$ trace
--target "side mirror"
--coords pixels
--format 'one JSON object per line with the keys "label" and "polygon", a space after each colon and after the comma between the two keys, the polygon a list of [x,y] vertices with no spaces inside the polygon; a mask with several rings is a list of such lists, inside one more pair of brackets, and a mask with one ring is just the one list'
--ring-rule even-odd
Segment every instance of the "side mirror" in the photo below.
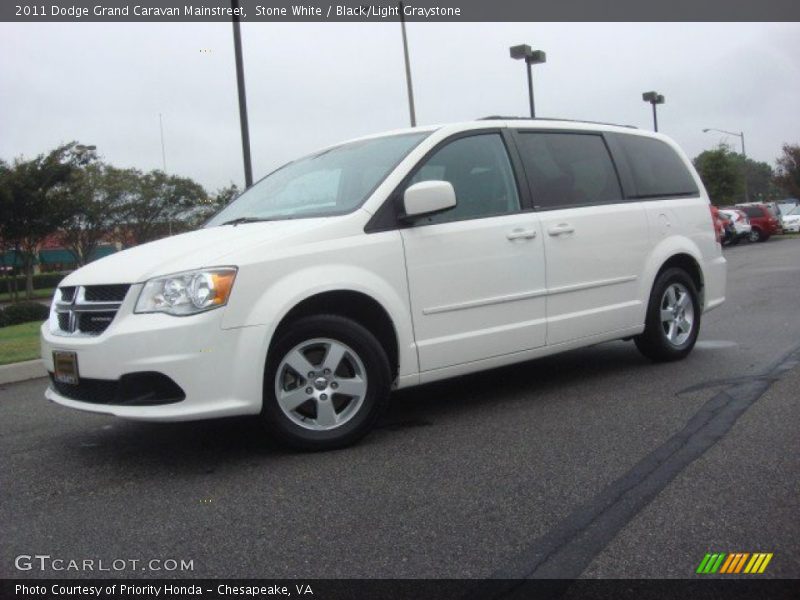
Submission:
{"label": "side mirror", "polygon": [[444,181],[427,181],[417,183],[406,189],[403,196],[405,217],[411,218],[439,212],[452,208],[456,206],[456,197],[454,189],[451,183]]}

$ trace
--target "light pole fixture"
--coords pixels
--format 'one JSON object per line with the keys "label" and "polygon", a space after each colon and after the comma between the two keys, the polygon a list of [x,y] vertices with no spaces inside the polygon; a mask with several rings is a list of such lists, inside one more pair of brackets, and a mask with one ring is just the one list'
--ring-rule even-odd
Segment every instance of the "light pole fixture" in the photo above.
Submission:
{"label": "light pole fixture", "polygon": [[525,60],[527,71],[527,77],[530,113],[531,118],[535,118],[535,108],[532,75],[532,65],[546,63],[546,52],[539,50],[532,50],[529,45],[522,44],[510,47],[510,58],[517,60]]}
{"label": "light pole fixture", "polygon": [[653,115],[654,131],[658,132],[657,112],[656,105],[665,103],[665,97],[662,95],[654,91],[650,91],[642,94],[643,101],[651,103]]}
{"label": "light pole fixture", "polygon": [[746,159],[744,132],[735,133],[730,131],[712,128],[704,128],[702,132],[707,133],[713,131],[725,134],[739,137],[741,141],[741,146],[742,150],[741,155]]}
{"label": "light pole fixture", "polygon": [[745,140],[743,131],[738,133],[720,129],[712,128],[704,128],[703,133],[713,132],[711,131],[739,137],[741,141],[741,152],[743,159],[744,181],[745,200],[749,201],[748,185],[747,180],[747,159],[745,147]]}

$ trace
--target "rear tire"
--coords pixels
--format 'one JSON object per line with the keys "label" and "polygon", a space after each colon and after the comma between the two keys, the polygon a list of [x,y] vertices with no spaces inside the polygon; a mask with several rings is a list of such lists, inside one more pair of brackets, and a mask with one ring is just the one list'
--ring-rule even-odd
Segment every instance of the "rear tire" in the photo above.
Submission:
{"label": "rear tire", "polygon": [[760,229],[752,228],[748,238],[750,242],[758,242],[763,241],[763,235]]}
{"label": "rear tire", "polygon": [[388,403],[391,383],[391,372],[385,350],[371,332],[355,321],[336,315],[320,315],[302,318],[280,331],[267,360],[264,377],[262,419],[269,432],[282,443],[296,449],[309,451],[330,450],[351,445],[366,435]]}
{"label": "rear tire", "polygon": [[700,325],[701,309],[696,288],[692,278],[681,268],[669,268],[659,275],[653,287],[647,310],[644,332],[634,338],[636,346],[643,355],[656,362],[676,361],[684,358],[692,351],[697,339]]}

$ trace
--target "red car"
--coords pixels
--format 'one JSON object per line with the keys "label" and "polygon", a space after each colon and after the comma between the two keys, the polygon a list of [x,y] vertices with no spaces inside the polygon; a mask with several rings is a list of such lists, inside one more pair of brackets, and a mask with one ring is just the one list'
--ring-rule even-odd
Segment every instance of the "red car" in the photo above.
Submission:
{"label": "red car", "polygon": [[751,242],[767,241],[769,237],[782,231],[781,223],[777,217],[767,205],[755,203],[748,204],[737,204],[736,208],[745,212],[749,219],[752,228],[749,237]]}
{"label": "red car", "polygon": [[721,244],[725,236],[725,222],[720,213],[718,208],[713,205],[709,205],[710,210],[716,236],[716,241]]}

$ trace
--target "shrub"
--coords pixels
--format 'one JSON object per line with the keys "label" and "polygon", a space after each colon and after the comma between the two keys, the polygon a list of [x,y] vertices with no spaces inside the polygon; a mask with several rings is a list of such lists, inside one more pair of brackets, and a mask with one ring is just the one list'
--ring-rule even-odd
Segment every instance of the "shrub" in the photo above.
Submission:
{"label": "shrub", "polygon": [[[33,275],[33,285],[34,289],[44,289],[55,288],[61,280],[65,277],[66,273],[62,272],[53,272],[51,273],[41,273]],[[17,284],[20,295],[25,295],[26,278],[23,276],[16,276]],[[3,277],[0,280],[0,293],[10,292],[9,285],[11,278]]]}
{"label": "shrub", "polygon": [[2,312],[0,316],[0,326],[8,326],[35,321],[45,321],[49,316],[49,307],[36,302],[19,302],[19,303],[8,305]]}

